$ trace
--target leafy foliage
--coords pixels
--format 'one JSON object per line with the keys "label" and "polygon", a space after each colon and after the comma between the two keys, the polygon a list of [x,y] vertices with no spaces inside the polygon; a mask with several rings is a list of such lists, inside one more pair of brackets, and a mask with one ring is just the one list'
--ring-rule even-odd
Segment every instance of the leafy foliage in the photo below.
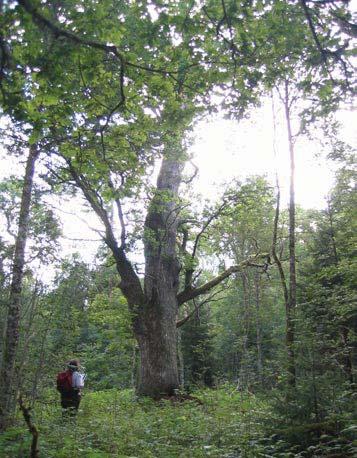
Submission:
{"label": "leafy foliage", "polygon": [[[83,399],[77,421],[69,424],[61,419],[61,415],[54,398],[49,398],[34,411],[34,420],[40,429],[40,456],[52,457],[79,456],[98,457],[124,456],[157,457],[224,457],[241,456],[245,458],[290,456],[303,457],[312,457],[319,453],[339,452],[351,457],[354,449],[350,441],[356,434],[352,426],[338,429],[334,426],[320,426],[321,430],[328,430],[328,434],[319,433],[318,428],[287,430],[281,430],[273,436],[268,425],[273,414],[267,403],[246,392],[238,392],[233,386],[228,385],[218,390],[205,390],[194,393],[202,404],[198,404],[195,400],[182,403],[173,403],[169,401],[156,402],[149,399],[136,399],[130,390],[119,391],[115,390],[99,391],[86,395]],[[28,449],[28,434],[21,426],[7,431],[1,438],[2,449],[10,456],[17,456]],[[300,440],[304,433],[315,437],[313,446]],[[293,446],[287,441],[295,434],[299,442]]]}

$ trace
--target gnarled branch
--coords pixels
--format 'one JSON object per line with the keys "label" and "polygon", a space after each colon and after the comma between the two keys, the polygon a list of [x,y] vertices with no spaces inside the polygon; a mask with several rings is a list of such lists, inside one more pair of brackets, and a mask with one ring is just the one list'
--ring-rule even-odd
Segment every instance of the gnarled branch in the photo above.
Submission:
{"label": "gnarled branch", "polygon": [[18,400],[19,406],[22,413],[25,421],[28,427],[29,431],[32,436],[31,448],[30,453],[30,458],[38,458],[39,456],[39,451],[37,447],[38,443],[38,439],[39,433],[36,427],[33,423],[31,418],[30,409],[31,408],[26,407],[23,402],[22,396],[20,396]]}

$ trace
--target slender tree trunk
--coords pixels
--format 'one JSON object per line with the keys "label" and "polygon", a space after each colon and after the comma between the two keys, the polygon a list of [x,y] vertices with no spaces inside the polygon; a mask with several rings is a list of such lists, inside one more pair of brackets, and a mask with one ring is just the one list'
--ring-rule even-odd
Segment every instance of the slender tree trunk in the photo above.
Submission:
{"label": "slender tree trunk", "polygon": [[284,102],[285,114],[287,125],[290,162],[290,184],[289,215],[289,298],[287,310],[287,321],[286,340],[289,358],[288,367],[289,379],[289,383],[292,387],[296,385],[296,374],[294,349],[295,331],[295,324],[296,294],[296,271],[295,236],[295,178],[295,159],[294,142],[292,133],[290,109],[289,84],[286,79],[285,86],[285,98]]}
{"label": "slender tree trunk", "polygon": [[260,297],[260,276],[259,272],[255,272],[254,280],[255,286],[255,293],[256,315],[256,334],[257,356],[257,367],[258,377],[261,385],[263,385],[263,367],[262,344],[261,326]]}
{"label": "slender tree trunk", "polygon": [[[295,387],[295,368],[294,339],[294,320],[291,294],[293,291],[296,305],[296,286],[295,263],[295,199],[294,195],[295,191],[294,179],[295,175],[295,167],[293,139],[291,125],[289,92],[288,80],[285,83],[285,97],[280,96],[285,108],[285,115],[287,124],[290,159],[290,194],[289,217],[289,245],[290,273],[289,288],[281,260],[280,260],[282,253],[278,257],[277,250],[277,241],[280,212],[280,189],[278,175],[276,171],[276,184],[277,192],[273,234],[272,253],[273,258],[278,268],[280,280],[282,285],[286,315],[286,334],[285,338],[287,354],[288,384]],[[273,146],[275,158],[276,152],[275,142],[276,128],[274,102],[274,98],[272,98],[273,104],[274,142]]]}
{"label": "slender tree trunk", "polygon": [[29,155],[27,160],[22,193],[17,237],[15,243],[15,248],[12,275],[12,280],[10,289],[4,347],[0,372],[0,430],[4,430],[9,423],[15,406],[14,379],[14,373],[17,347],[18,347],[22,287],[25,259],[25,252],[28,230],[35,164],[39,154],[39,152],[35,146],[30,146]]}
{"label": "slender tree trunk", "polygon": [[15,390],[17,392],[22,392],[23,375],[29,362],[29,352],[31,344],[31,340],[34,338],[33,327],[36,316],[38,301],[38,286],[36,283],[27,307],[25,307],[22,301],[21,314],[22,325],[21,340],[18,349],[18,355],[16,363],[16,371]]}
{"label": "slender tree trunk", "polygon": [[[4,334],[5,330],[5,319],[1,319],[3,320],[0,320],[0,366],[1,368],[1,364],[3,352]],[[3,260],[0,256],[0,288],[3,292],[4,294],[5,290],[4,286],[5,280],[5,275],[3,267]],[[4,301],[4,297],[0,302],[0,315],[1,317],[5,317],[6,305],[5,307]],[[0,248],[2,252],[3,246],[2,242],[0,237]]]}
{"label": "slender tree trunk", "polygon": [[45,330],[42,337],[40,346],[38,362],[37,361],[34,377],[32,384],[31,395],[31,407],[33,406],[35,401],[37,397],[39,381],[41,376],[43,372],[46,359],[46,351],[45,346],[47,339],[49,331],[49,325]]}
{"label": "slender tree trunk", "polygon": [[312,352],[312,381],[313,397],[313,401],[316,421],[321,421],[318,398],[318,392],[316,380],[316,372],[315,355],[315,351],[313,347]]}
{"label": "slender tree trunk", "polygon": [[[3,288],[5,280],[5,274],[4,269],[3,260],[4,259],[0,258],[0,288]],[[5,248],[5,246],[2,241],[1,236],[0,239],[0,249],[2,252]]]}
{"label": "slender tree trunk", "polygon": [[279,184],[277,179],[277,185],[276,210],[275,214],[274,223],[273,237],[272,250],[272,255],[275,262],[278,268],[280,280],[283,292],[285,309],[286,313],[286,345],[288,356],[288,367],[293,363],[293,353],[291,353],[289,345],[290,340],[288,331],[290,325],[289,302],[289,292],[288,288],[285,274],[280,258],[276,252],[277,238],[280,210],[280,189]]}
{"label": "slender tree trunk", "polygon": [[353,358],[352,355],[351,348],[349,340],[349,329],[345,326],[343,326],[340,330],[341,340],[342,338],[343,350],[343,362],[344,370],[348,377],[349,382],[352,383],[354,382]]}
{"label": "slender tree trunk", "polygon": [[249,384],[248,354],[248,345],[250,322],[250,305],[249,284],[249,280],[246,273],[242,272],[241,276],[242,280],[243,292],[243,304],[244,308],[243,317],[243,331],[242,352],[240,372],[240,379],[242,384],[244,388],[247,388]]}
{"label": "slender tree trunk", "polygon": [[335,231],[333,225],[333,217],[332,212],[331,205],[330,201],[328,201],[328,205],[327,207],[329,223],[331,241],[335,265],[338,265],[339,261],[339,259],[335,237]]}

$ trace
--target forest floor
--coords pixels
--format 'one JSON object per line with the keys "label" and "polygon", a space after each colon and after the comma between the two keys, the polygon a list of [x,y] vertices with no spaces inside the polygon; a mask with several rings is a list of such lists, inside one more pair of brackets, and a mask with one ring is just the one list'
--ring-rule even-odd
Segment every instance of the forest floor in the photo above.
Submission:
{"label": "forest floor", "polygon": [[[194,458],[199,457],[234,458],[279,457],[352,457],[357,450],[356,444],[346,438],[336,440],[325,434],[313,443],[308,444],[287,442],[282,435],[273,434],[275,419],[267,401],[262,400],[251,394],[239,392],[232,387],[226,387],[221,389],[196,391],[194,394],[202,403],[195,400],[177,403],[170,400],[154,401],[150,399],[138,399],[131,390],[113,390],[85,393],[76,420],[63,420],[57,397],[38,403],[32,412],[33,420],[39,432],[39,458],[74,458],[78,457],[93,458],[125,457],[129,458]],[[28,457],[31,443],[31,437],[22,418],[19,415],[19,426],[10,429],[0,437],[0,458]],[[328,451],[327,444],[333,444],[333,450]]]}

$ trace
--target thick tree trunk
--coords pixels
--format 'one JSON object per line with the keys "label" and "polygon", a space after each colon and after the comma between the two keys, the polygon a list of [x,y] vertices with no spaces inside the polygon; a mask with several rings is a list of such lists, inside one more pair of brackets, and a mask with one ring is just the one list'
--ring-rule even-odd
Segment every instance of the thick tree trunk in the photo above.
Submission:
{"label": "thick tree trunk", "polygon": [[15,405],[14,400],[15,394],[13,388],[15,386],[14,379],[14,372],[16,356],[16,352],[18,345],[22,287],[23,276],[25,261],[25,248],[27,239],[28,229],[35,163],[39,153],[35,146],[31,146],[26,166],[21,202],[17,237],[15,243],[15,247],[12,276],[6,326],[4,347],[0,372],[0,430],[4,430],[7,426],[10,420]]}
{"label": "thick tree trunk", "polygon": [[163,159],[157,182],[156,190],[149,207],[144,228],[144,244],[145,266],[144,289],[126,254],[124,218],[120,218],[122,225],[121,246],[117,241],[106,210],[85,176],[79,173],[68,158],[66,159],[71,173],[77,185],[83,192],[88,201],[105,226],[105,242],[111,250],[116,261],[117,270],[121,279],[120,288],[126,298],[133,317],[133,330],[139,346],[140,365],[137,389],[138,394],[147,395],[154,397],[172,393],[179,388],[179,380],[177,358],[177,330],[176,326],[178,307],[179,266],[176,250],[176,240],[179,210],[178,193],[184,163],[180,146],[174,145]]}
{"label": "thick tree trunk", "polygon": [[157,188],[146,217],[144,238],[146,269],[145,271],[144,290],[145,301],[138,311],[135,330],[139,345],[141,364],[138,393],[155,397],[164,394],[173,394],[175,389],[179,389],[179,376],[177,360],[177,330],[176,326],[178,307],[177,295],[179,283],[179,268],[176,249],[176,242],[179,208],[177,196],[180,183],[183,164],[180,150],[171,152],[163,160],[157,183]]}
{"label": "thick tree trunk", "polygon": [[159,397],[166,394],[171,395],[179,388],[179,379],[177,359],[177,345],[176,314],[175,309],[168,300],[164,303],[158,304],[149,307],[146,313],[142,315],[140,320],[145,331],[137,336],[139,344],[140,357],[141,361],[139,377],[139,382],[137,390],[139,394],[155,397]]}

